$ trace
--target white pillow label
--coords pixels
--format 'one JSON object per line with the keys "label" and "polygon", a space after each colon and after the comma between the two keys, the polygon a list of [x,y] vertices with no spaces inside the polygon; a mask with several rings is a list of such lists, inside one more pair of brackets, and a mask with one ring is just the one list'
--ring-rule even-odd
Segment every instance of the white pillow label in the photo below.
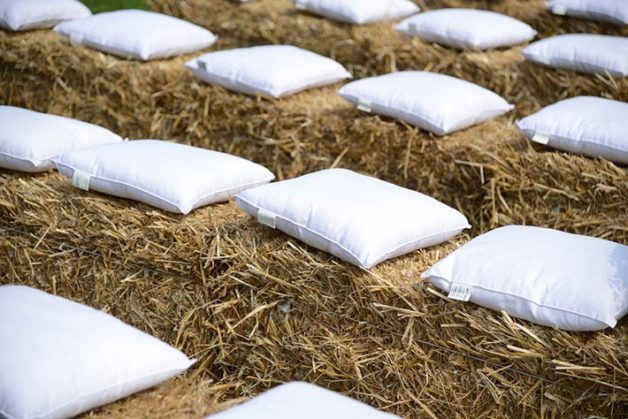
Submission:
{"label": "white pillow label", "polygon": [[552,8],[552,11],[554,14],[563,16],[566,15],[567,11],[567,9],[565,6],[561,5],[557,5]]}
{"label": "white pillow label", "polygon": [[532,141],[533,141],[540,144],[547,145],[549,144],[549,136],[543,134],[535,133],[533,137],[532,136]]}
{"label": "white pillow label", "polygon": [[84,172],[77,170],[75,170],[72,176],[72,184],[76,187],[83,190],[88,191],[91,178],[92,177],[88,174]]}
{"label": "white pillow label", "polygon": [[300,1],[296,1],[294,5],[296,9],[301,10],[307,10],[307,8],[306,4]]}
{"label": "white pillow label", "polygon": [[357,109],[361,110],[361,111],[369,113],[372,112],[372,103],[370,100],[359,98],[361,99],[358,99]]}
{"label": "white pillow label", "polygon": [[82,43],[82,36],[79,34],[71,34],[69,37],[70,42],[72,46],[80,46]]}
{"label": "white pillow label", "polygon": [[276,215],[270,212],[266,211],[262,209],[259,209],[257,214],[257,218],[260,223],[274,229],[276,228]]}
{"label": "white pillow label", "polygon": [[448,293],[448,298],[453,300],[464,301],[464,302],[469,301],[471,296],[471,292],[472,286],[462,284],[454,283],[452,281],[450,288],[449,295]]}

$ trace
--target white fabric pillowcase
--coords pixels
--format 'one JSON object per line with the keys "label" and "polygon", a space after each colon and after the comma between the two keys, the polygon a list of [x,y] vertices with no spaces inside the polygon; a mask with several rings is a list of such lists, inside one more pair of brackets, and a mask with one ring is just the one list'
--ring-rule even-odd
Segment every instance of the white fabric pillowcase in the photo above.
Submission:
{"label": "white fabric pillowcase", "polygon": [[445,292],[454,292],[477,304],[496,310],[502,310],[513,316],[543,325],[571,331],[593,331],[615,326],[618,320],[628,312],[628,246],[600,239],[536,227],[518,226],[510,226],[497,229],[477,237],[439,262],[422,275]]}
{"label": "white fabric pillowcase", "polygon": [[59,154],[72,150],[109,143],[121,142],[123,138],[101,127],[69,118],[32,111],[21,108],[9,106],[0,106],[0,168],[29,172],[37,172],[46,171],[54,167],[51,159]]}
{"label": "white fabric pillowcase", "polygon": [[405,17],[420,11],[419,7],[410,0],[294,0],[294,4],[297,9],[324,16],[342,22],[354,24],[366,24],[384,20],[395,19]]}
{"label": "white fabric pillowcase", "polygon": [[188,62],[185,66],[191,70],[196,77],[206,82],[220,85],[228,89],[252,95],[260,94],[276,98],[293,94],[311,88],[332,84],[351,77],[351,75],[342,65],[331,59],[300,48],[288,45],[268,45],[213,52],[209,53]]}
{"label": "white fabric pillowcase", "polygon": [[401,419],[397,416],[385,413],[363,403],[315,385],[302,382],[290,382],[278,386],[246,402],[214,415],[210,415],[207,419],[341,419]]}
{"label": "white fabric pillowcase", "polygon": [[628,76],[628,37],[590,34],[568,34],[560,35],[534,42],[522,51],[526,59],[537,64],[560,69],[572,70],[584,73],[594,74],[599,73],[603,74],[607,73],[615,77],[623,77]]}
{"label": "white fabric pillowcase", "polygon": [[533,141],[559,149],[592,157],[600,157],[619,163],[628,164],[628,103],[596,97],[588,97],[584,96],[567,99],[549,106],[517,122],[517,127],[529,138]]}
{"label": "white fabric pillowcase", "polygon": [[136,200],[170,212],[186,214],[194,209],[213,203],[225,201],[240,191],[266,183],[274,179],[274,175],[264,167],[236,156],[166,141],[152,140],[136,140],[118,144],[101,146],[69,152],[56,157],[54,162],[60,172],[72,180],[73,185],[85,190],[93,190],[120,197]]}
{"label": "white fabric pillowcase", "polygon": [[446,8],[421,13],[404,20],[397,25],[397,30],[405,35],[418,37],[425,41],[436,43],[459,49],[468,49],[483,50],[511,46],[529,41],[536,36],[536,31],[527,24],[509,16],[489,11],[470,9]]}
{"label": "white fabric pillowcase", "polygon": [[112,316],[86,306],[24,286],[6,285],[0,287],[0,383],[0,417],[15,419],[37,418],[42,419],[67,418],[154,386],[184,371],[195,362],[182,353],[159,340],[123,323]]}
{"label": "white fabric pillowcase", "polygon": [[209,47],[217,40],[216,36],[208,30],[186,21],[170,16],[157,13],[139,10],[121,10],[113,12],[100,13],[87,18],[62,23],[56,26],[53,30],[70,39],[73,44],[78,44],[119,56],[141,60],[149,60],[165,58],[196,51]]}
{"label": "white fabric pillowcase", "polygon": [[329,169],[288,180],[244,191],[235,197],[236,203],[245,211],[263,224],[280,230],[316,248],[332,254],[347,262],[368,269],[386,260],[426,247],[445,242],[470,226],[463,214],[426,195],[344,169]]}
{"label": "white fabric pillowcase", "polygon": [[605,21],[621,25],[628,25],[628,1],[624,0],[547,0],[546,5],[554,14],[578,17],[588,19]]}
{"label": "white fabric pillowcase", "polygon": [[403,71],[364,79],[349,83],[339,90],[339,94],[361,110],[396,118],[439,135],[445,135],[482,122],[510,111],[514,107],[493,92],[475,84],[453,77],[435,73],[414,71]]}
{"label": "white fabric pillowcase", "polygon": [[87,7],[77,0],[0,0],[0,28],[15,31],[22,31],[41,28],[50,28],[63,21],[82,18],[90,16],[91,12]]}

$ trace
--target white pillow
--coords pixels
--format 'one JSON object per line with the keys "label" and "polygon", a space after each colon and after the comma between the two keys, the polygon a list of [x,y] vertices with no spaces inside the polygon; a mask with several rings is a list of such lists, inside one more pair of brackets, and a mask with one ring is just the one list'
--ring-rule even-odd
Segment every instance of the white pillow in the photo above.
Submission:
{"label": "white pillow", "polygon": [[54,162],[60,172],[72,180],[73,185],[85,190],[90,189],[115,196],[136,200],[170,212],[186,214],[195,209],[212,203],[225,201],[235,194],[246,189],[270,182],[275,176],[262,166],[236,156],[171,142],[154,140],[137,140],[117,144],[94,147],[66,153],[55,158]]}
{"label": "white pillow", "polygon": [[84,19],[66,22],[57,25],[53,30],[70,39],[73,44],[81,44],[102,51],[116,55],[141,60],[150,60],[170,57],[203,49],[209,47],[216,41],[217,37],[206,29],[186,21],[170,16],[157,13],[139,10],[120,10],[115,12],[100,13]]}
{"label": "white pillow", "polygon": [[260,94],[276,98],[296,93],[311,88],[332,84],[351,77],[350,73],[346,71],[342,65],[331,59],[297,47],[286,45],[268,45],[254,47],[234,49],[208,53],[187,63],[186,67],[191,70],[196,77],[206,82],[220,85],[228,89],[252,95]]}
{"label": "white pillow", "polygon": [[496,94],[482,87],[458,78],[429,72],[405,71],[355,81],[343,86],[339,91],[340,95],[363,111],[394,117],[439,135],[445,135],[471,126],[508,112],[514,107]]}
{"label": "white pillow", "polygon": [[609,74],[615,77],[623,77],[628,76],[628,37],[587,34],[567,34],[552,37],[533,43],[524,49],[523,53],[526,59],[540,65],[562,69],[572,70],[584,73],[597,74],[595,73]]}
{"label": "white pillow", "polygon": [[616,322],[628,311],[628,246],[600,239],[566,233],[544,228],[520,226],[508,226],[491,231],[474,239],[439,262],[422,275],[455,299],[467,300],[492,309],[505,311],[510,315],[543,325],[574,331],[593,331],[615,326]]}
{"label": "white pillow", "polygon": [[571,16],[584,18],[588,19],[605,21],[621,25],[628,25],[628,1],[624,0],[547,0],[546,5],[554,14]]}
{"label": "white pillow", "polygon": [[46,171],[54,167],[51,159],[59,154],[72,150],[109,143],[121,142],[123,138],[99,126],[64,117],[36,112],[25,109],[9,106],[0,106],[0,167],[15,170],[29,172],[37,172]]}
{"label": "white pillow", "polygon": [[470,226],[466,218],[456,210],[426,195],[344,169],[328,169],[300,177],[248,190],[235,196],[237,204],[261,223],[280,230],[314,247],[332,254],[347,262],[368,269],[384,261],[413,251],[417,249],[439,244],[450,239]]}
{"label": "white pillow", "polygon": [[151,387],[184,371],[195,362],[182,353],[159,340],[123,323],[112,316],[80,304],[24,286],[6,285],[0,287],[0,393],[0,417],[15,418],[67,418]]}
{"label": "white pillow", "polygon": [[543,109],[517,122],[517,126],[527,137],[536,142],[574,153],[579,153],[592,157],[601,157],[619,163],[628,164],[628,103],[596,97],[575,97],[558,102]]}
{"label": "white pillow", "polygon": [[484,10],[448,8],[421,13],[406,19],[397,25],[396,29],[407,36],[416,36],[428,42],[432,42],[460,49],[469,49],[484,50],[492,48],[506,47],[529,41],[536,36],[536,31],[525,23],[506,15]]}
{"label": "white pillow", "polygon": [[315,385],[302,382],[290,382],[278,386],[250,400],[222,412],[207,417],[213,419],[344,419],[400,419],[399,417],[391,414],[385,413],[363,403]]}
{"label": "white pillow", "polygon": [[338,21],[355,24],[365,24],[385,20],[401,18],[416,13],[420,11],[419,7],[410,0],[294,0],[294,4],[297,9],[324,16]]}
{"label": "white pillow", "polygon": [[22,31],[40,28],[50,28],[62,21],[83,18],[91,15],[90,10],[80,2],[76,0],[0,0],[0,28],[15,31]]}

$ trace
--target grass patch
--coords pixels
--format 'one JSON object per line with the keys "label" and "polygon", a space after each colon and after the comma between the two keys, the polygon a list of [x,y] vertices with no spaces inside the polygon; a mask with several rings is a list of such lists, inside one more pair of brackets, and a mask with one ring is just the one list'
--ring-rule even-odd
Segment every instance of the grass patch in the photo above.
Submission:
{"label": "grass patch", "polygon": [[81,0],[84,4],[90,8],[93,13],[97,13],[115,10],[124,9],[141,9],[146,10],[150,8],[145,0]]}

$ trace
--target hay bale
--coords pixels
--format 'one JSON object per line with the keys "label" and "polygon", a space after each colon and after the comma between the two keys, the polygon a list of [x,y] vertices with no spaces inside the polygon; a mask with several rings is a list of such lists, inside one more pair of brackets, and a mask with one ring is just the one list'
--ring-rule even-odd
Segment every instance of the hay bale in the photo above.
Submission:
{"label": "hay bale", "polygon": [[[188,0],[184,2],[173,2],[169,0],[151,0],[155,9],[187,19],[209,28],[219,34],[225,42],[231,45],[244,45],[289,43],[329,56],[339,61],[359,78],[399,70],[431,70],[463,78],[495,91],[517,105],[517,116],[524,115],[565,97],[584,94],[608,97],[628,101],[628,79],[616,80],[605,78],[600,82],[587,76],[577,76],[573,72],[549,70],[524,62],[519,47],[485,52],[461,52],[401,36],[395,30],[391,21],[362,26],[353,26],[295,10],[290,0],[267,0],[237,5],[224,1]],[[562,33],[594,33],[623,36],[628,36],[628,27],[579,19],[558,17],[544,8],[544,0],[513,1],[459,0],[427,0],[418,2],[423,10],[447,7],[474,7],[487,9],[510,15],[531,25],[539,32],[539,39]]]}
{"label": "hay bale", "polygon": [[[102,417],[132,417],[149,410],[157,416],[197,417],[258,393],[279,382],[302,378],[403,416],[619,416],[628,403],[628,324],[624,319],[616,329],[593,334],[561,332],[521,322],[471,304],[451,303],[425,284],[416,285],[421,271],[469,239],[464,235],[455,241],[382,264],[369,274],[254,223],[232,204],[210,206],[185,217],[166,214],[141,204],[74,189],[57,174],[29,176],[0,170],[0,283],[22,283],[100,308],[200,359],[188,377],[102,409]],[[405,68],[431,69],[462,77],[492,89],[518,105],[514,114],[441,138],[386,118],[359,113],[341,100],[332,88],[318,89],[278,101],[247,97],[197,82],[181,66],[190,56],[150,63],[126,61],[83,48],[73,48],[49,30],[17,35],[0,32],[0,102],[65,115],[100,124],[130,138],[172,138],[191,144],[233,153],[266,165],[282,179],[329,167],[348,167],[429,194],[462,211],[473,223],[472,237],[500,225],[518,223],[557,228],[628,244],[628,170],[611,163],[558,152],[527,142],[513,127],[510,120],[568,95],[590,94],[628,101],[628,79],[609,80],[544,69],[523,63],[518,49],[458,54],[440,47],[398,37],[387,23],[358,28],[295,12],[287,0],[249,3],[153,0],[154,8],[203,24],[221,36],[216,49],[265,43],[291,43],[334,57],[360,77]],[[624,33],[625,29],[548,15],[539,1],[520,1],[471,2],[513,15],[539,28],[544,35],[581,28],[591,32]],[[424,6],[463,4],[451,1],[425,1]],[[151,410],[158,399],[162,409]]]}
{"label": "hay bale", "polygon": [[[380,265],[370,273],[348,265],[255,223],[231,204],[206,207],[186,217],[162,213],[147,206],[94,193],[78,193],[58,173],[31,177],[4,173],[0,193],[0,228],[4,232],[0,247],[0,283],[24,283],[102,309],[200,359],[187,380],[170,384],[103,409],[103,415],[129,416],[159,399],[165,405],[164,417],[175,410],[188,417],[216,410],[238,398],[257,394],[276,383],[297,379],[312,381],[408,418],[423,415],[487,414],[495,417],[563,414],[578,416],[589,414],[612,416],[627,401],[626,342],[628,324],[624,320],[616,329],[597,333],[567,333],[521,322],[471,304],[449,302],[427,284],[418,282],[421,271],[469,239],[463,235],[452,243],[425,250]],[[177,399],[184,392],[189,396]]]}
{"label": "hay bale", "polygon": [[[144,64],[122,60],[82,48],[71,48],[58,36],[48,31],[21,37],[0,33],[0,45],[8,52],[0,58],[0,90],[4,102],[43,111],[58,113],[101,124],[124,136],[135,138],[174,138],[186,143],[236,154],[267,166],[282,179],[333,166],[340,166],[373,175],[436,197],[464,212],[476,228],[474,234],[511,222],[561,228],[574,232],[606,237],[622,242],[628,241],[626,228],[628,215],[624,208],[628,193],[628,176],[625,170],[611,163],[558,152],[531,144],[514,129],[508,116],[441,138],[391,120],[361,113],[342,101],[333,87],[315,90],[277,101],[249,97],[198,82],[181,67],[186,58]],[[607,92],[608,96],[618,99],[613,92],[627,92],[627,88]],[[531,97],[535,89],[522,90]],[[46,64],[39,63],[40,56],[46,56]]]}

